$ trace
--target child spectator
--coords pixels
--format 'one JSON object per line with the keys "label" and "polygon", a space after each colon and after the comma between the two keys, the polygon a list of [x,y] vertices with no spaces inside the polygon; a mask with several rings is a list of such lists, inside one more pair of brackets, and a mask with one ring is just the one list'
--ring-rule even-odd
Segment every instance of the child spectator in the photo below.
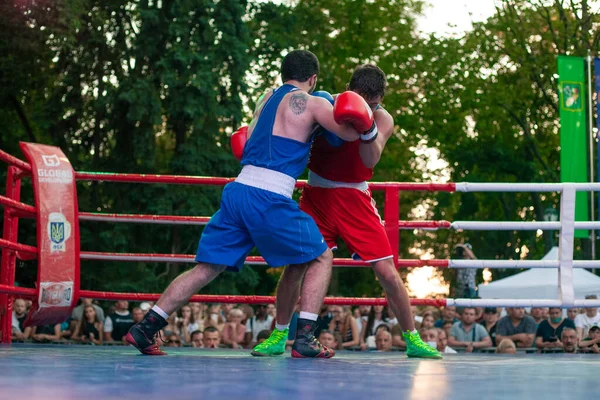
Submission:
{"label": "child spectator", "polygon": [[335,335],[331,331],[327,330],[322,330],[320,333],[318,340],[320,341],[322,345],[332,349],[337,350],[340,348],[339,343],[336,339]]}
{"label": "child spectator", "polygon": [[[600,315],[597,307],[584,307],[585,313],[577,315],[574,322],[577,328],[577,332],[579,341],[588,336],[588,332],[591,327],[600,325]],[[597,299],[597,295],[587,295],[584,299]]]}
{"label": "child spectator", "polygon": [[270,336],[271,332],[272,331],[267,330],[263,330],[261,331],[260,331],[257,337],[257,345],[263,342]]}
{"label": "child spectator", "polygon": [[26,303],[24,299],[16,299],[13,304],[12,323],[12,340],[25,340],[29,338],[31,331],[31,327],[24,328],[23,324],[27,316],[27,308]]}
{"label": "child spectator", "polygon": [[510,339],[505,339],[501,340],[496,349],[496,353],[499,354],[515,354],[516,352],[516,346],[514,342]]}
{"label": "child spectator", "polygon": [[589,337],[584,338],[584,340],[580,342],[580,347],[583,349],[581,350],[590,351],[597,354],[600,353],[600,350],[597,343],[600,343],[600,327],[594,326],[590,328],[588,333]]}

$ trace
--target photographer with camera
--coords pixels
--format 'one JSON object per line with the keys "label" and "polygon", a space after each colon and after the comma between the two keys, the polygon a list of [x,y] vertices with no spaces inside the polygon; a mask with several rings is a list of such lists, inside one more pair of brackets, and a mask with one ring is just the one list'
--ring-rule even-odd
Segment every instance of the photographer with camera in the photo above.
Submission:
{"label": "photographer with camera", "polygon": [[[476,298],[476,275],[477,269],[471,268],[456,268],[456,298]],[[468,243],[456,245],[454,250],[456,259],[471,260],[475,260],[477,259],[472,250],[472,246]]]}
{"label": "photographer with camera", "polygon": [[562,310],[559,308],[549,308],[549,314],[550,318],[547,320],[542,320],[538,327],[536,335],[536,341],[535,343],[537,348],[542,349],[562,348],[563,345],[560,339],[563,329],[567,327],[574,329],[576,328],[573,320],[562,317]]}

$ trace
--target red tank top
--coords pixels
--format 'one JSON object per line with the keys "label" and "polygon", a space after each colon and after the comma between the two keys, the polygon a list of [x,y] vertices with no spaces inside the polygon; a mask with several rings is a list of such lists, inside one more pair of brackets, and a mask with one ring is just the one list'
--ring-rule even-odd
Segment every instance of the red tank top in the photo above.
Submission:
{"label": "red tank top", "polygon": [[349,142],[344,142],[341,146],[337,147],[331,146],[323,136],[318,136],[314,141],[312,145],[308,166],[311,171],[324,178],[332,181],[354,183],[366,181],[370,180],[373,175],[373,169],[365,167],[360,157],[359,150],[360,140]]}

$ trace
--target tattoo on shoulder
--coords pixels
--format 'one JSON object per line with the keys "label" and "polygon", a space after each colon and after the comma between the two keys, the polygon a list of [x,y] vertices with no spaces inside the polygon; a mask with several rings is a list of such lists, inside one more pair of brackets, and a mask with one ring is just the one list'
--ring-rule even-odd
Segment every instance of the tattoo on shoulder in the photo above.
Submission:
{"label": "tattoo on shoulder", "polygon": [[299,115],[303,113],[306,109],[307,102],[308,96],[304,93],[293,93],[290,99],[289,104],[290,108],[294,114]]}

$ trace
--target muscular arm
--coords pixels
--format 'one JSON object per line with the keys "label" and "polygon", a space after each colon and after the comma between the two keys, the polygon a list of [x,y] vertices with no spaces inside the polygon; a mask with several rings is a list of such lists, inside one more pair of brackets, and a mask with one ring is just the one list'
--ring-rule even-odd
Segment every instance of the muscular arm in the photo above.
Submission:
{"label": "muscular arm", "polygon": [[307,96],[307,109],[311,112],[315,122],[327,130],[346,141],[353,141],[359,139],[360,133],[349,124],[345,123],[341,125],[335,122],[333,114],[333,107],[329,101],[321,97]]}
{"label": "muscular arm", "polygon": [[394,124],[392,116],[384,109],[380,109],[374,112],[374,116],[379,132],[377,139],[371,143],[365,143],[361,142],[359,148],[359,153],[363,163],[368,168],[373,168],[379,161],[384,148],[388,140],[391,136],[394,128]]}
{"label": "muscular arm", "polygon": [[272,90],[270,91],[265,93],[260,96],[257,102],[253,113],[253,117],[248,128],[248,131],[247,138],[250,138],[255,126],[263,106],[264,106],[265,102],[269,99],[272,94]]}

